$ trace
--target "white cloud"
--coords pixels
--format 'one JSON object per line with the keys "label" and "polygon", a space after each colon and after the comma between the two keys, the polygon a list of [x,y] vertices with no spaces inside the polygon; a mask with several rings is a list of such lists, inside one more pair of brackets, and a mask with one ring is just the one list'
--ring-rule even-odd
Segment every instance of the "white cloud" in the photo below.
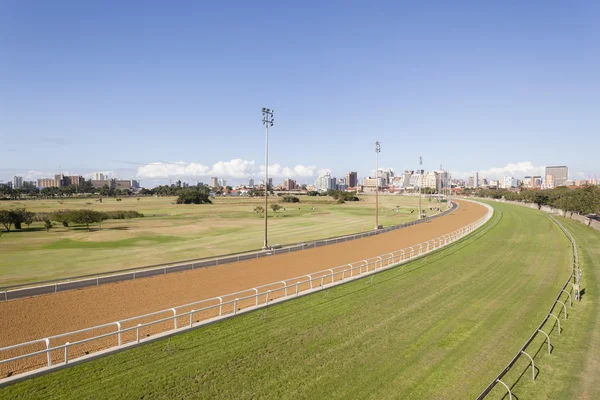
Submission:
{"label": "white cloud", "polygon": [[[272,177],[286,178],[305,177],[311,177],[315,175],[316,166],[306,166],[298,164],[292,168],[288,167],[283,167],[279,164],[269,165],[269,176]],[[264,165],[260,165],[260,176],[264,175]]]}
{"label": "white cloud", "polygon": [[153,162],[138,168],[137,173],[137,178],[164,178],[186,176],[192,177],[195,176],[208,176],[210,168],[201,164],[180,162],[171,163],[157,162]]}
{"label": "white cloud", "polygon": [[[230,161],[220,161],[212,165],[211,167],[196,163],[177,162],[173,163],[161,162],[153,162],[138,168],[137,173],[137,178],[154,179],[164,179],[176,177],[186,177],[190,178],[215,176],[222,178],[242,179],[264,174],[264,166],[262,165],[257,169],[254,161],[238,159],[234,159]],[[310,177],[315,175],[316,166],[305,166],[299,164],[293,167],[285,167],[278,164],[269,165],[269,177]]]}
{"label": "white cloud", "polygon": [[209,172],[210,175],[221,177],[238,178],[246,178],[252,175],[252,170],[253,172],[255,162],[239,159],[235,159],[226,162],[220,161],[215,163]]}
{"label": "white cloud", "polygon": [[502,167],[494,167],[482,170],[464,171],[451,171],[452,175],[457,178],[459,177],[466,178],[470,176],[474,176],[477,171],[480,178],[496,179],[500,179],[505,176],[509,176],[517,178],[521,178],[525,176],[543,176],[545,172],[545,166],[535,166],[531,161],[524,161],[526,162],[510,163]]}

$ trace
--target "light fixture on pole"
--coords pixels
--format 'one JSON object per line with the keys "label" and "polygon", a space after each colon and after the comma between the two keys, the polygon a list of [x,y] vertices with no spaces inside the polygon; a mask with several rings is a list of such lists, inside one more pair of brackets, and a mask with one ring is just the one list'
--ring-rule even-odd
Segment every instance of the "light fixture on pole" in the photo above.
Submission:
{"label": "light fixture on pole", "polygon": [[423,165],[423,158],[421,157],[419,157],[420,161],[420,167],[419,174],[420,172],[419,179],[419,202],[418,219],[421,219],[422,215],[421,198],[421,184],[423,176],[422,163]]}
{"label": "light fixture on pole", "polygon": [[382,227],[378,222],[379,206],[378,201],[379,183],[380,177],[379,179],[378,160],[378,156],[381,151],[381,143],[378,141],[375,142],[376,160],[376,213],[376,223],[375,230],[383,228]]}
{"label": "light fixture on pole", "polygon": [[269,126],[272,127],[274,123],[274,117],[273,119],[274,110],[262,107],[262,122],[266,129],[265,159],[265,182],[264,189],[265,199],[264,222],[264,241],[263,250],[267,250],[268,248],[267,220],[268,216],[268,191],[269,187],[268,170],[268,136]]}

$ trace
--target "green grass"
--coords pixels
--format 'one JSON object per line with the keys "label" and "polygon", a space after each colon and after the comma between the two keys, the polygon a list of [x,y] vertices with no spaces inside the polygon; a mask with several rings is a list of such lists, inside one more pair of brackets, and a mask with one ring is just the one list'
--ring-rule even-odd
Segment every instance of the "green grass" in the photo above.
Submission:
{"label": "green grass", "polygon": [[[541,212],[505,204],[493,204],[498,211],[485,235],[468,238],[445,250],[401,267],[376,275],[371,285],[364,279],[218,323],[172,337],[168,353],[164,340],[13,385],[0,391],[2,398],[50,398],[227,399],[355,399],[366,398],[397,399],[473,399],[508,362],[540,322],[569,273],[569,242],[562,232]],[[564,337],[579,317],[575,314],[566,324]],[[540,367],[543,373],[550,367],[540,358]],[[584,325],[582,335],[590,335],[590,326]],[[587,301],[596,294],[591,290],[583,298]],[[502,392],[495,392],[490,398],[501,398]],[[540,379],[535,386],[544,385]]]}
{"label": "green grass", "polygon": [[[580,253],[580,267],[584,272],[582,279],[582,288],[586,290],[580,303],[575,303],[573,308],[568,307],[568,319],[565,321],[561,312],[561,322],[562,334],[558,337],[556,325],[551,337],[552,353],[548,356],[546,344],[540,336],[529,347],[527,352],[532,355],[536,352],[536,382],[532,380],[529,364],[524,357],[507,375],[504,382],[512,386],[513,393],[520,399],[600,399],[600,381],[597,377],[600,369],[600,306],[598,292],[600,281],[600,233],[590,228],[569,219],[559,218],[560,222],[568,229],[578,244]],[[493,393],[498,394],[506,391],[497,387]],[[548,324],[548,330],[555,324]]]}
{"label": "green grass", "polygon": [[[146,217],[127,220],[109,220],[104,222],[100,230],[94,227],[92,233],[81,227],[66,228],[57,226],[47,233],[41,223],[33,223],[30,230],[4,232],[0,239],[0,286],[103,272],[220,255],[262,248],[264,227],[262,216],[253,211],[256,206],[264,204],[264,198],[216,198],[213,205],[176,205],[174,197],[148,198],[125,198],[120,202],[106,198],[102,204],[89,199],[73,199],[0,202],[0,209],[22,207],[34,212],[51,212],[55,210],[87,208],[99,211],[132,210],[143,213]],[[287,209],[276,214],[270,211],[269,240],[271,244],[289,244],[370,230],[374,225],[374,196],[361,196],[362,201],[337,204],[330,198],[301,196],[301,203],[280,203]],[[380,196],[380,222],[386,226],[398,224],[415,219],[416,213],[410,215],[410,210],[416,209],[416,199],[402,196]],[[394,206],[401,207],[398,213],[391,211]],[[423,203],[427,210],[430,203],[426,199]],[[280,202],[280,198],[272,198],[270,202]]]}

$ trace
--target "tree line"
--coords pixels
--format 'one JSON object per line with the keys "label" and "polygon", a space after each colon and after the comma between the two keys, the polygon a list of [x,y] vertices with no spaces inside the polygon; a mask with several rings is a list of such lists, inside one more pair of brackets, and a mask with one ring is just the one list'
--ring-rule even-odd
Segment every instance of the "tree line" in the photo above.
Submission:
{"label": "tree line", "polygon": [[575,213],[584,215],[589,214],[600,214],[600,186],[593,186],[589,185],[581,188],[570,189],[564,186],[552,189],[538,190],[533,190],[523,189],[518,192],[514,192],[504,189],[467,189],[463,192],[468,195],[498,199],[504,198],[505,200],[536,204],[539,210],[543,206],[549,206],[561,210],[566,213]]}
{"label": "tree line", "polygon": [[88,230],[90,230],[90,225],[97,223],[101,226],[102,221],[110,219],[126,219],[143,217],[143,214],[135,211],[108,211],[104,212],[86,209],[70,210],[68,209],[51,212],[42,212],[36,213],[28,211],[24,208],[20,209],[14,209],[0,210],[0,222],[8,233],[14,225],[14,229],[21,230],[23,223],[29,227],[33,222],[43,222],[47,232],[53,226],[53,222],[57,222],[70,230],[70,224],[81,225],[85,225]]}

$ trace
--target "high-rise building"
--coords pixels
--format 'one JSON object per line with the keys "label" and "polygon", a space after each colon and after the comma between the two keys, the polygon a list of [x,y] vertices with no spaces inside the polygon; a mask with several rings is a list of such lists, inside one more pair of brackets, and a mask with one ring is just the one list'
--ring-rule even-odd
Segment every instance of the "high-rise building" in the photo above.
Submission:
{"label": "high-rise building", "polygon": [[356,187],[358,184],[358,179],[357,172],[348,172],[346,176],[346,185],[348,185],[348,187]]}
{"label": "high-rise building", "polygon": [[106,180],[108,179],[108,175],[100,172],[95,172],[92,179],[95,180]]}
{"label": "high-rise building", "polygon": [[272,188],[273,186],[273,178],[268,178],[268,186]]}
{"label": "high-rise building", "polygon": [[470,188],[474,188],[476,187],[475,184],[475,177],[472,177],[472,176],[468,178],[468,185],[466,185]]}
{"label": "high-rise building", "polygon": [[20,176],[14,176],[13,181],[13,188],[15,189],[19,189],[23,187],[23,178]]}
{"label": "high-rise building", "polygon": [[513,178],[515,177],[506,176],[503,178],[503,182],[502,187],[506,189],[514,188],[518,187],[517,179]]}
{"label": "high-rise building", "polygon": [[254,186],[254,179],[250,178],[249,180],[248,187],[253,188]]}
{"label": "high-rise building", "polygon": [[315,186],[318,190],[322,191],[326,191],[330,189],[336,189],[336,180],[333,176],[332,178],[329,172],[325,172],[320,175],[315,182]]}
{"label": "high-rise building", "polygon": [[475,186],[473,187],[478,188],[480,186],[479,175],[479,174],[477,171],[475,178]]}
{"label": "high-rise building", "polygon": [[226,187],[227,185],[227,183],[225,179],[219,179],[218,182],[218,186],[221,187]]}
{"label": "high-rise building", "polygon": [[287,178],[287,179],[284,180],[283,187],[284,185],[285,190],[294,190],[297,188],[297,184],[295,180]]}
{"label": "high-rise building", "polygon": [[556,187],[560,186],[564,186],[566,181],[568,180],[568,166],[548,166],[545,170],[546,180],[549,181],[548,177],[552,177],[553,186]]}
{"label": "high-rise building", "polygon": [[211,187],[216,188],[219,186],[219,181],[218,183],[219,179],[216,177],[211,177]]}

